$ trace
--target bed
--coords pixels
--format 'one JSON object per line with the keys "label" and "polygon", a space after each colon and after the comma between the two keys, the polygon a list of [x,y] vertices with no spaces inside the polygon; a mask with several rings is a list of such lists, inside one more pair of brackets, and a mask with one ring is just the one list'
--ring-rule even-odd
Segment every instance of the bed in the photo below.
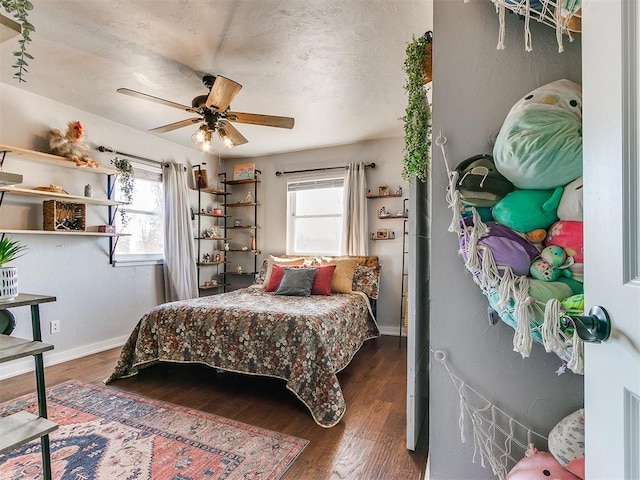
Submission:
{"label": "bed", "polygon": [[309,409],[316,423],[324,427],[332,427],[338,423],[347,409],[336,374],[346,367],[365,341],[380,336],[374,316],[381,267],[375,257],[335,257],[334,262],[355,261],[351,293],[333,293],[329,295],[289,296],[267,291],[263,278],[268,275],[268,263],[266,259],[256,285],[222,294],[163,304],[155,307],[141,318],[126,342],[112,374],[104,383],[134,375],[141,369],[163,362],[199,363],[232,372],[281,378],[286,381],[286,385]]}

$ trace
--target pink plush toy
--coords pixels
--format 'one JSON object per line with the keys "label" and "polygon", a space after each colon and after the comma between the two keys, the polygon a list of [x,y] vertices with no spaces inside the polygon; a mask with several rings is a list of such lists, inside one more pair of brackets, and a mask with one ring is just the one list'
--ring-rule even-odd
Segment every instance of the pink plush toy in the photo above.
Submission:
{"label": "pink plush toy", "polygon": [[566,469],[548,452],[540,452],[535,448],[533,444],[530,444],[528,449],[525,454],[525,457],[516,464],[507,476],[507,480],[580,480],[579,478]]}

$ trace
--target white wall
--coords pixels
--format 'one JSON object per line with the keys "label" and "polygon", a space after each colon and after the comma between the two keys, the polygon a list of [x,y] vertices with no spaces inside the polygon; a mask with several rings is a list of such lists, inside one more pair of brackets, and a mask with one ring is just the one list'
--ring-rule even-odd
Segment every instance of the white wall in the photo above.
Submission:
{"label": "white wall", "polygon": [[[538,86],[563,77],[580,83],[580,42],[566,43],[564,53],[558,54],[554,30],[532,21],[533,52],[525,53],[523,41],[523,21],[507,13],[506,50],[497,52],[498,20],[492,2],[436,0],[434,6],[434,61],[433,104],[434,136],[440,131],[447,137],[448,158],[452,166],[473,155],[491,151],[488,140],[500,127],[511,106],[524,94]],[[431,276],[431,349],[444,349],[453,369],[466,382],[523,423],[546,435],[561,418],[583,405],[583,379],[569,372],[557,377],[555,370],[562,364],[556,355],[545,353],[541,344],[535,344],[530,358],[524,359],[512,349],[513,329],[502,323],[492,327],[487,322],[487,302],[466,272],[457,253],[457,236],[446,231],[452,216],[445,203],[446,174],[440,150],[434,150],[433,177]],[[476,479],[494,479],[491,470],[472,463],[473,445],[469,428],[466,445],[461,443],[458,427],[459,403],[453,384],[441,365],[432,360],[430,368],[430,417],[429,434],[431,480]]]}
{"label": "white wall", "polygon": [[[258,246],[262,253],[259,264],[269,254],[284,253],[286,248],[286,239],[287,175],[276,176],[274,172],[337,166],[343,166],[351,162],[376,163],[375,169],[367,169],[367,186],[375,193],[379,185],[386,182],[394,192],[401,185],[404,198],[408,196],[408,184],[401,180],[402,160],[404,143],[402,138],[391,138],[333,147],[252,158],[228,160],[225,165],[230,175],[235,163],[255,162],[256,168],[262,171],[257,200],[263,205],[258,210],[258,222],[260,226]],[[382,220],[377,218],[377,212],[383,205],[392,212],[402,211],[402,198],[391,199],[368,200],[369,210],[368,222],[371,233],[378,228],[388,228],[396,233],[396,240],[369,242],[369,254],[378,256],[380,262],[383,266],[377,320],[383,333],[395,335],[399,334],[402,254],[402,237],[403,219]]]}
{"label": "white wall", "polygon": [[[113,267],[109,265],[108,238],[12,234],[28,246],[28,254],[11,264],[18,267],[20,292],[57,296],[56,303],[43,304],[40,308],[44,341],[55,345],[55,350],[45,353],[45,364],[56,363],[122,344],[142,314],[151,307],[164,301],[161,266]],[[0,143],[40,151],[47,152],[47,134],[51,128],[66,129],[67,120],[80,120],[84,125],[88,143],[93,146],[105,145],[121,151],[155,159],[195,163],[202,160],[201,153],[102,119],[92,115],[26,92],[12,85],[0,84]],[[85,183],[92,184],[94,196],[105,196],[106,176],[20,160],[8,154],[3,170],[24,174],[24,186],[58,184],[71,194],[82,195]],[[0,212],[0,227],[16,229],[27,228],[40,229],[42,221],[41,200],[5,195]],[[12,309],[19,323],[13,335],[31,338],[29,307]],[[32,368],[33,361],[27,360],[0,364],[0,379]],[[107,207],[87,206],[87,225],[107,224]],[[61,320],[61,333],[53,335],[48,332],[50,320]],[[96,151],[94,158],[108,166],[112,154],[102,154]]]}

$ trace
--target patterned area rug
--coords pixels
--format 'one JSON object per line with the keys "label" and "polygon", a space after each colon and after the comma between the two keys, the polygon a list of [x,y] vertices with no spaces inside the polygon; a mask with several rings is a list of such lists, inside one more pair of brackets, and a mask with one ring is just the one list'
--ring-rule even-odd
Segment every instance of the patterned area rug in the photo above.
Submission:
{"label": "patterned area rug", "polygon": [[[48,389],[48,417],[60,427],[50,435],[53,479],[72,480],[194,480],[279,479],[308,444],[306,440],[252,426],[214,415],[127,393],[103,386],[70,381]],[[0,455],[0,480],[42,479],[40,445],[39,440]],[[37,414],[36,394],[30,394],[0,405],[0,417],[23,410]]]}

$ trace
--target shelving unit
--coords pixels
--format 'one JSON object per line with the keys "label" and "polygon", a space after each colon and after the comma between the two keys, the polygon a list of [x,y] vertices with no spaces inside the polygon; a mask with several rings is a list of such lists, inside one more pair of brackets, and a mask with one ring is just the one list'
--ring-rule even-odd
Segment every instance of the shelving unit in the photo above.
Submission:
{"label": "shelving unit", "polygon": [[51,480],[51,470],[49,434],[59,427],[47,419],[47,409],[44,374],[43,353],[53,349],[53,345],[42,343],[39,309],[39,304],[56,301],[55,297],[50,296],[27,294],[20,294],[15,299],[0,303],[0,310],[23,306],[31,306],[33,341],[5,335],[0,335],[0,363],[6,362],[33,355],[35,363],[36,389],[38,404],[38,416],[24,411],[0,418],[0,454],[25,444],[40,437],[41,445],[43,476],[45,480]]}
{"label": "shelving unit", "polygon": [[[225,237],[229,231],[233,231],[235,236],[229,239],[230,247],[225,253],[232,253],[234,262],[229,261],[227,265],[235,265],[236,268],[225,266],[225,283],[229,288],[237,285],[234,281],[230,281],[230,277],[237,279],[243,279],[245,285],[247,277],[252,280],[258,272],[258,256],[261,252],[257,248],[259,227],[257,223],[257,214],[260,204],[257,200],[259,179],[258,175],[262,172],[255,170],[253,179],[228,180],[225,173],[220,174],[221,179],[220,183],[225,186],[225,192],[232,193],[228,191],[228,187],[248,186],[249,190],[245,193],[251,192],[252,201],[241,200],[236,202],[226,201],[223,206],[226,214],[230,211],[246,212],[248,210],[252,211],[252,215],[239,218],[243,225],[228,225],[225,220]],[[253,261],[242,260],[240,254],[253,255]],[[240,272],[236,271],[239,266],[242,270]],[[230,218],[234,215],[226,215]],[[250,268],[246,269],[248,263]]]}
{"label": "shelving unit", "polygon": [[[197,218],[197,236],[194,237],[197,243],[197,260],[196,262],[199,291],[201,296],[214,294],[226,289],[228,285],[225,280],[224,275],[224,269],[228,262],[223,257],[224,251],[220,246],[220,242],[228,242],[230,239],[225,235],[226,225],[226,221],[229,216],[224,213],[213,213],[213,207],[211,212],[205,212],[202,206],[202,195],[205,194],[212,196],[217,206],[214,208],[222,211],[221,199],[230,193],[217,188],[198,188],[198,198],[197,211],[193,213]],[[216,236],[206,237],[202,236],[204,226],[202,220],[203,218],[209,220],[207,227],[211,227],[215,229],[222,228],[223,234]],[[204,252],[203,241],[215,242],[210,254]],[[209,255],[210,259],[215,259],[215,251],[220,257],[221,261],[204,260],[204,255]],[[204,280],[204,271],[211,272],[216,272],[206,275],[211,280]],[[201,165],[198,165],[193,168],[201,169]],[[217,222],[220,220],[224,221],[222,225]],[[224,268],[220,273],[220,267]],[[212,284],[213,280],[218,283]]]}
{"label": "shelving unit", "polygon": [[[395,219],[403,219],[402,238],[402,254],[400,309],[399,328],[399,341],[401,346],[406,305],[405,304],[405,297],[407,293],[407,283],[408,275],[406,269],[406,260],[408,252],[408,214],[407,205],[408,199],[404,198],[402,202],[402,209],[401,211],[387,210],[386,206],[377,210],[377,219],[384,222]],[[402,188],[399,188],[397,192],[383,195],[373,195],[369,193],[366,196],[367,199],[381,199],[398,198],[402,197]],[[393,231],[387,229],[389,235],[385,238],[379,238],[377,232],[370,233],[370,240],[375,241],[394,240],[398,238]]]}
{"label": "shelving unit", "polygon": [[[70,169],[83,172],[107,176],[107,198],[86,197],[13,186],[6,186],[0,187],[0,208],[6,195],[23,196],[100,206],[109,206],[108,219],[108,224],[113,225],[118,207],[126,203],[111,199],[113,180],[119,173],[116,169],[103,166],[96,168],[78,166],[71,160],[64,157],[7,145],[0,144],[0,171],[3,166],[7,156],[27,161],[50,165],[57,167]],[[18,229],[0,228],[0,234],[56,235],[71,235],[95,237],[111,237],[109,252],[110,262],[113,263],[113,255],[118,237],[129,235],[124,233],[106,233],[88,230],[80,231],[58,230]],[[112,238],[116,238],[115,243]]]}

